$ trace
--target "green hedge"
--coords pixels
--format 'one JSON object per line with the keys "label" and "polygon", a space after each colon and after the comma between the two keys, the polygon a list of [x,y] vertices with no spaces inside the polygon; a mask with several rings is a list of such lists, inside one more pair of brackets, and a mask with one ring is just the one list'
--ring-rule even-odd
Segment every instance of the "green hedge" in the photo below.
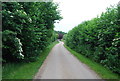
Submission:
{"label": "green hedge", "polygon": [[67,46],[84,55],[89,58],[90,58],[108,68],[114,72],[118,73],[120,74],[120,41],[120,7],[116,6],[116,7],[111,6],[113,7],[107,8],[106,12],[102,13],[100,17],[97,17],[91,20],[82,22],[82,23],[77,26],[70,31],[68,33],[65,37],[66,42],[65,43]]}
{"label": "green hedge", "polygon": [[3,39],[2,37],[3,45],[2,47],[3,51],[3,63],[13,61],[11,62],[16,62],[24,60],[26,62],[31,61],[35,61],[38,56],[44,49],[47,46],[53,41],[57,38],[53,29],[54,27],[55,20],[59,20],[61,19],[59,11],[57,9],[58,5],[52,2],[15,2],[5,2],[3,3],[2,4],[2,31]]}

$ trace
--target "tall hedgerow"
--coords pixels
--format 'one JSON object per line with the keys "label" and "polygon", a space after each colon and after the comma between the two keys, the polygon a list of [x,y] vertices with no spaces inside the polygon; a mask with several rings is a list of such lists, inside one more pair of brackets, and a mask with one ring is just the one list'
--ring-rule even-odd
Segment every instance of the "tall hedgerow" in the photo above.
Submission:
{"label": "tall hedgerow", "polygon": [[3,39],[3,48],[2,46],[3,52],[3,62],[16,61],[22,61],[20,60],[29,61],[35,61],[38,56],[45,48],[48,45],[54,40],[55,40],[54,37],[55,37],[53,33],[54,33],[53,27],[54,29],[54,24],[55,20],[57,20],[61,19],[59,12],[57,9],[58,5],[52,2],[15,2],[5,2],[3,3],[2,4],[2,22],[3,28],[2,32],[3,36],[2,41]]}
{"label": "tall hedgerow", "polygon": [[120,7],[116,6],[108,8],[107,8],[106,12],[102,13],[100,17],[97,17],[91,20],[82,22],[82,23],[77,26],[70,31],[68,33],[66,37],[65,36],[66,41],[66,45],[78,52],[94,60],[95,61],[100,63],[107,68],[108,68],[114,72],[118,73],[120,74],[120,56]]}

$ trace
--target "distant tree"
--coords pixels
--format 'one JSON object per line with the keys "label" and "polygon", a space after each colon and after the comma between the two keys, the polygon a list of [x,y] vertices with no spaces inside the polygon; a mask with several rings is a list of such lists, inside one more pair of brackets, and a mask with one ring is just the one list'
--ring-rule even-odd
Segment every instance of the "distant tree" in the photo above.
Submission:
{"label": "distant tree", "polygon": [[58,39],[60,39],[61,40],[66,33],[61,31],[56,31],[54,32],[58,33]]}

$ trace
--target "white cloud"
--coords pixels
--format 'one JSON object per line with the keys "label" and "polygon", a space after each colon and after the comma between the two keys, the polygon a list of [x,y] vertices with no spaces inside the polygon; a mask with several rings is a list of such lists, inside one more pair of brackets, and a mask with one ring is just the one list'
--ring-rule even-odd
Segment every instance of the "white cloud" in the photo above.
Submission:
{"label": "white cloud", "polygon": [[106,11],[106,8],[110,6],[111,5],[117,4],[119,1],[120,0],[73,0],[75,1],[71,0],[72,1],[68,0],[54,0],[54,2],[58,2],[60,3],[59,6],[59,10],[61,10],[61,14],[63,17],[63,18],[59,23],[55,23],[55,30],[57,30],[67,32],[73,28],[74,27],[81,23],[82,21],[89,20],[97,16],[98,15],[102,14],[101,13]]}

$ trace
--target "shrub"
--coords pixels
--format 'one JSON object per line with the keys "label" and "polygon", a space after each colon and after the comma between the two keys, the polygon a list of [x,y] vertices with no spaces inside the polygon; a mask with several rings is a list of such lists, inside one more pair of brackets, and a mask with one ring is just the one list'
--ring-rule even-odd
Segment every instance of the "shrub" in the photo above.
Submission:
{"label": "shrub", "polygon": [[119,14],[120,12],[120,8],[118,7],[109,7],[111,8],[107,8],[107,11],[103,13],[102,13],[100,17],[97,17],[91,20],[82,22],[82,23],[77,26],[70,31],[68,33],[65,38],[66,40],[65,44],[74,50],[90,58],[95,61],[100,63],[114,72],[119,73],[120,75],[120,69],[119,71],[120,65],[120,54],[119,56],[120,50],[120,24],[119,22],[120,18]]}
{"label": "shrub", "polygon": [[3,28],[2,33],[3,31],[3,57],[4,61],[8,62],[12,60],[21,59],[25,61],[26,62],[31,61],[35,61],[38,56],[45,48],[48,45],[56,39],[53,28],[54,28],[54,24],[55,20],[59,20],[61,19],[58,9],[57,11],[57,7],[58,5],[52,2],[27,2],[29,3],[23,2],[3,2],[2,5],[2,17],[3,23],[2,21]]}

